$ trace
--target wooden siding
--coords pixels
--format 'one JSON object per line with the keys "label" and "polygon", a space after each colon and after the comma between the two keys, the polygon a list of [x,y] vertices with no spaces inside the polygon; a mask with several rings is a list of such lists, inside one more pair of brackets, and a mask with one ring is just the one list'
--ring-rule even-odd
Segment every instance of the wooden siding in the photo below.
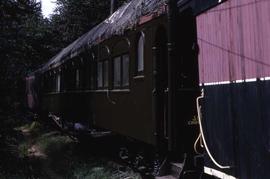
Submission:
{"label": "wooden siding", "polygon": [[196,17],[197,23],[198,44],[200,48],[199,57],[199,63],[200,83],[242,80],[253,78],[270,77],[270,0],[229,0]]}

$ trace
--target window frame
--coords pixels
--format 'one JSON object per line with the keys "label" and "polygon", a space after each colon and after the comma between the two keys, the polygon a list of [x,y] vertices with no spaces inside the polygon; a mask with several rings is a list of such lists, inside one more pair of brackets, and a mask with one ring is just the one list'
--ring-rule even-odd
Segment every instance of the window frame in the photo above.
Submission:
{"label": "window frame", "polygon": [[56,92],[56,73],[54,69],[50,71],[52,72],[51,73],[50,76],[51,74],[50,88],[50,92],[52,93]]}
{"label": "window frame", "polygon": [[[112,88],[115,89],[121,89],[122,79],[121,80],[122,68],[122,64],[121,66],[122,62],[121,62],[122,60],[121,55],[119,55],[112,58]],[[120,63],[119,65],[120,71],[119,75],[120,81],[119,85],[116,86],[115,79],[115,60],[118,59],[119,59]]]}
{"label": "window frame", "polygon": [[97,89],[103,89],[104,86],[103,77],[104,68],[103,61],[98,60],[96,64],[97,73],[96,78]]}
{"label": "window frame", "polygon": [[60,89],[61,87],[61,92],[65,92],[66,90],[66,67],[67,69],[66,64],[63,64],[61,67],[61,74],[60,72],[61,76],[61,84]]}
{"label": "window frame", "polygon": [[90,55],[89,66],[89,89],[92,90],[96,90],[97,88],[97,70],[96,68],[97,64],[97,60],[95,52],[91,50],[89,54],[90,54],[89,57]]}
{"label": "window frame", "polygon": [[[110,81],[109,78],[110,80],[109,75],[109,65],[110,67],[109,62],[109,58],[105,58],[103,61],[103,87],[104,89],[108,89],[109,87]],[[105,63],[107,63],[107,68],[105,68]],[[106,78],[107,81],[105,85],[105,76],[107,79]],[[104,69],[107,69],[107,73],[106,75],[106,70]]]}
{"label": "window frame", "polygon": [[[109,78],[110,80],[109,75],[109,59],[108,57],[97,61],[96,65],[97,71],[97,76],[96,81],[97,85],[97,89],[109,89],[109,85],[110,83]],[[101,65],[101,79],[102,77],[101,81],[102,85],[100,87],[99,84],[99,65]],[[107,68],[104,68],[106,67],[105,63],[107,63]],[[105,81],[106,79],[107,81],[107,82],[105,85]],[[107,69],[107,73],[105,70]],[[107,78],[105,79],[105,75]]]}
{"label": "window frame", "polygon": [[[135,68],[135,75],[134,73],[135,78],[140,76],[142,77],[145,71],[145,33],[143,31],[139,31],[141,32],[137,33],[136,42],[136,51]],[[139,61],[141,61],[142,67],[142,69],[139,69]],[[140,43],[142,39],[142,44],[140,44]],[[138,58],[142,58],[141,60]]]}
{"label": "window frame", "polygon": [[80,89],[81,79],[81,70],[78,66],[76,69],[75,67],[75,88],[76,90]]}
{"label": "window frame", "polygon": [[[130,54],[128,52],[124,52],[126,53],[123,53],[116,55],[112,58],[112,87],[113,90],[125,89],[129,89],[130,85]],[[114,60],[119,57],[120,57],[120,84],[119,86],[115,86],[115,82],[114,77],[115,75],[114,62],[115,64]],[[124,67],[123,62],[124,56],[127,56],[128,58],[128,85],[124,85],[123,82],[123,71]]]}
{"label": "window frame", "polygon": [[62,79],[61,70],[60,72],[56,73],[56,92],[59,93],[61,92],[62,88],[61,84],[62,86]]}
{"label": "window frame", "polygon": [[88,65],[88,60],[86,58],[84,53],[83,53],[79,55],[79,57],[78,61],[79,65],[78,67],[80,71],[80,81],[79,88],[80,90],[84,90],[88,88],[88,76],[89,72]]}
{"label": "window frame", "polygon": [[[109,47],[105,44],[101,45],[99,45],[96,47],[97,57],[96,61],[97,61],[96,67],[97,73],[96,81],[97,85],[97,90],[102,90],[109,89],[110,87],[110,66],[111,52]],[[102,74],[99,74],[100,73]]]}

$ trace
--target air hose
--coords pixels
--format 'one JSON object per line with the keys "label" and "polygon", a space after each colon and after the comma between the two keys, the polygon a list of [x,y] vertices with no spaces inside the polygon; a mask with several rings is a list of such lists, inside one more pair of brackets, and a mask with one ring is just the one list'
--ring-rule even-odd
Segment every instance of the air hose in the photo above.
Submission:
{"label": "air hose", "polygon": [[200,133],[197,139],[194,144],[194,149],[196,153],[197,151],[196,146],[198,142],[200,139],[201,138],[203,142],[204,147],[207,153],[214,164],[218,167],[222,169],[228,169],[232,167],[230,166],[225,166],[218,163],[214,158],[210,151],[206,142],[204,134],[202,125],[201,110],[200,106],[199,101],[204,98],[204,92],[202,89],[201,95],[202,96],[200,96],[196,99],[196,103],[197,109],[198,119],[200,131]]}

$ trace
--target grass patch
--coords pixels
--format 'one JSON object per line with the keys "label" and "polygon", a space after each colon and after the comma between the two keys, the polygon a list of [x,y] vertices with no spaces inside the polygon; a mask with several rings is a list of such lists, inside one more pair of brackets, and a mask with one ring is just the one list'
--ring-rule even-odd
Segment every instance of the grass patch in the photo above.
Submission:
{"label": "grass patch", "polygon": [[90,165],[85,164],[82,166],[78,166],[78,168],[74,169],[73,173],[73,177],[77,179],[92,179],[96,178],[100,179],[105,178],[103,179],[110,178],[110,172],[108,171],[103,167],[94,167]]}
{"label": "grass patch", "polygon": [[40,134],[42,129],[42,124],[41,126],[40,122],[36,121],[33,121],[33,122],[25,124],[25,125],[15,128],[15,130],[25,132],[23,133],[28,133],[34,136]]}
{"label": "grass patch", "polygon": [[28,143],[22,142],[24,143],[21,143],[18,147],[18,155],[20,158],[24,158],[28,156],[28,150],[30,146]]}
{"label": "grass patch", "polygon": [[[88,162],[84,162],[79,165],[75,165],[77,166],[72,171],[72,175],[69,176],[69,178],[80,179],[109,179],[107,178],[114,179],[120,179],[124,178],[129,179],[141,179],[141,177],[138,173],[134,173],[131,169],[126,168],[117,164],[104,159],[100,161],[96,159],[92,159],[94,160]],[[120,168],[125,168],[125,171],[120,170]]]}
{"label": "grass patch", "polygon": [[[11,147],[4,147],[10,154],[13,149],[14,151],[12,155],[13,158],[7,156],[5,160],[13,170],[6,172],[2,170],[0,164],[0,179],[35,178],[50,178],[87,179],[119,179],[123,178],[130,179],[140,179],[140,174],[134,173],[131,169],[119,170],[123,167],[107,159],[102,156],[98,156],[92,153],[91,149],[94,147],[89,144],[89,148],[85,148],[85,146],[79,143],[74,141],[69,137],[57,131],[50,131],[37,121],[27,123],[22,126],[15,128],[15,132],[14,136],[5,136]],[[0,147],[0,155],[4,153]],[[17,135],[18,132],[22,135]],[[8,166],[3,163],[3,166]]]}
{"label": "grass patch", "polygon": [[62,154],[69,151],[70,149],[71,151],[74,143],[70,138],[66,136],[60,136],[56,135],[58,136],[53,135],[53,136],[46,134],[43,136],[42,136],[38,139],[37,140],[37,145],[41,147],[39,148],[45,153],[50,156],[52,157],[56,155]]}

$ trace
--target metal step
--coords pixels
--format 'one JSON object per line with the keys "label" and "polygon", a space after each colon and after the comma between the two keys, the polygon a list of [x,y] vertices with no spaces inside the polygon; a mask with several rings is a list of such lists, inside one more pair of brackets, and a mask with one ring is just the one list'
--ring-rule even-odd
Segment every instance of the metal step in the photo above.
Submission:
{"label": "metal step", "polygon": [[171,162],[170,165],[170,174],[173,176],[178,179],[178,177],[179,179],[182,172],[184,165],[183,163],[179,163]]}
{"label": "metal step", "polygon": [[155,179],[178,179],[174,177],[175,176],[170,175],[166,175],[166,176],[155,177]]}
{"label": "metal step", "polygon": [[156,179],[179,179],[183,169],[184,165],[183,163],[171,162],[168,165],[168,172],[167,174],[163,176],[158,176],[154,178]]}

